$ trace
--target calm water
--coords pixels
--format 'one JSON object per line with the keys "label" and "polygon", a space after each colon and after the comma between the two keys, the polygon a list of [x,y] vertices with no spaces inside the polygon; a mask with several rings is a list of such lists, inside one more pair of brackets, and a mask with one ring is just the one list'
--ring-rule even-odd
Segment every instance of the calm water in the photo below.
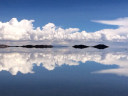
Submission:
{"label": "calm water", "polygon": [[118,48],[114,49],[108,48],[109,49],[100,50],[92,48],[88,49],[81,49],[65,48],[43,49],[29,49],[21,48],[17,49],[13,48],[7,48],[5,49],[0,49],[0,96],[128,96],[128,50],[124,48],[122,49]]}

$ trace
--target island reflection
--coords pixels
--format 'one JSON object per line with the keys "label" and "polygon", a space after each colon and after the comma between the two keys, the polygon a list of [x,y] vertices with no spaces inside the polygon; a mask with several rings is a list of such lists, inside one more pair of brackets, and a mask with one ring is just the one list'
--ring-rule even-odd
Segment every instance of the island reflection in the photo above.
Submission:
{"label": "island reflection", "polygon": [[45,68],[50,71],[50,70],[54,70],[57,67],[59,67],[65,64],[65,65],[72,66],[77,66],[82,63],[85,63],[85,65],[87,61],[91,61],[105,65],[117,65],[118,67],[113,69],[109,69],[101,70],[91,73],[107,73],[119,75],[126,76],[128,76],[128,63],[127,65],[128,59],[128,51],[124,49],[113,49],[109,48],[104,50],[92,49],[84,49],[84,50],[69,48],[65,48],[43,49],[45,50],[39,49],[28,49],[30,50],[23,48],[16,49],[12,48],[7,48],[9,49],[1,49],[0,52],[0,71],[7,71],[11,73],[13,75],[17,75],[18,71],[19,72],[23,73],[21,74],[34,73],[33,68],[36,64],[36,66],[41,66]]}

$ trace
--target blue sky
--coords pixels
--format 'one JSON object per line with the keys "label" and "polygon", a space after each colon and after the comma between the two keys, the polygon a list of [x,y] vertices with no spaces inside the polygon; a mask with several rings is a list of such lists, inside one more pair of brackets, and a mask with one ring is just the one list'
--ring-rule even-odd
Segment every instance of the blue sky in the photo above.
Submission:
{"label": "blue sky", "polygon": [[128,1],[126,0],[0,0],[0,21],[4,21],[2,22],[8,21],[12,18],[15,17],[19,20],[24,19],[33,19],[35,20],[34,25],[35,27],[40,26],[40,27],[50,22],[54,23],[55,24],[64,28],[68,28],[70,27],[75,28],[79,28],[82,30],[91,31],[95,31],[100,29],[109,28],[116,28],[116,26],[104,25],[92,22],[90,21],[93,20],[107,20],[119,18],[126,17],[128,16]]}

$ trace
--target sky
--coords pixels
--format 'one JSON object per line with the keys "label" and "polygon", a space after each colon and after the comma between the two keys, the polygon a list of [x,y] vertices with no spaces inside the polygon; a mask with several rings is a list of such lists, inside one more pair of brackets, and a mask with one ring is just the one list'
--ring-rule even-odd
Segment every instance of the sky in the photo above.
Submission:
{"label": "sky", "polygon": [[35,40],[40,41],[44,40],[61,41],[59,40],[65,41],[62,43],[68,42],[72,40],[75,42],[75,40],[80,41],[84,40],[87,41],[112,41],[116,42],[121,41],[121,42],[128,41],[128,17],[128,5],[128,1],[126,0],[0,0],[0,40],[14,40],[18,41],[27,40]]}
{"label": "sky", "polygon": [[109,20],[126,17],[128,16],[128,1],[126,0],[0,0],[0,21],[4,22],[8,21],[12,18],[16,18],[19,20],[26,19],[31,20],[31,19],[35,20],[34,25],[35,27],[40,26],[40,27],[48,23],[53,23],[64,28],[68,28],[70,27],[74,28],[78,28],[81,30],[86,30],[90,32],[92,32],[105,28],[116,28],[116,26],[103,25],[101,24],[91,22],[91,20]]}

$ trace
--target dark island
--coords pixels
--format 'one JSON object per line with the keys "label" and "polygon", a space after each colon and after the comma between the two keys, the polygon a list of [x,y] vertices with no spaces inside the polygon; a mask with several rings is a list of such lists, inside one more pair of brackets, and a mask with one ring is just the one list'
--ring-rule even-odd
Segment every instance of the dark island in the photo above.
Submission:
{"label": "dark island", "polygon": [[15,47],[19,47],[30,48],[53,48],[53,46],[51,45],[29,45],[17,46],[12,46],[1,44],[0,43],[0,48]]}
{"label": "dark island", "polygon": [[51,45],[24,45],[19,47],[31,48],[53,48],[53,46]]}
{"label": "dark island", "polygon": [[109,46],[102,44],[97,44],[99,45],[92,46],[80,45],[75,45],[71,47],[82,49],[84,48],[93,47],[99,49],[104,49],[109,47]]}
{"label": "dark island", "polygon": [[109,47],[109,46],[102,44],[97,44],[99,45],[91,46],[98,49],[104,49]]}
{"label": "dark island", "polygon": [[87,48],[90,46],[83,45],[75,45],[71,47],[82,49],[85,48]]}
{"label": "dark island", "polygon": [[6,45],[2,44],[1,43],[0,48],[6,48],[10,46]]}

